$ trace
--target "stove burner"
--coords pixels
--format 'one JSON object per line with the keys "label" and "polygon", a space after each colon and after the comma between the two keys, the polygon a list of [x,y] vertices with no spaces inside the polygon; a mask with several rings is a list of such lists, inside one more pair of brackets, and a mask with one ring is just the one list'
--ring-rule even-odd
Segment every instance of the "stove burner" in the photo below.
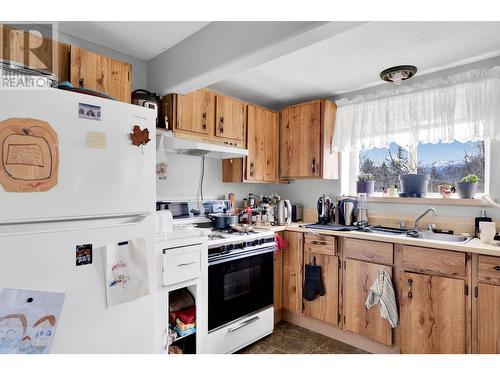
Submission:
{"label": "stove burner", "polygon": [[219,234],[213,233],[215,234],[209,234],[208,237],[210,240],[224,239],[224,236],[223,236]]}
{"label": "stove burner", "polygon": [[212,231],[212,235],[216,236],[217,235],[222,237],[216,237],[221,239],[225,237],[222,236],[215,233],[220,233],[234,235],[238,235],[243,236],[258,233],[254,230],[253,229],[247,232],[243,233],[244,232],[239,232],[230,228],[226,229],[222,229],[214,230]]}

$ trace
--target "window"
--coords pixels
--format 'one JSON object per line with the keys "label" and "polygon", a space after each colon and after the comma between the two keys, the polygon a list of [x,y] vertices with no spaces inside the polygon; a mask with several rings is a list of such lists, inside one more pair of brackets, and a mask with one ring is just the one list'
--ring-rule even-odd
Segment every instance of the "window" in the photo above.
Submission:
{"label": "window", "polygon": [[456,141],[452,143],[419,144],[408,150],[392,142],[388,148],[378,148],[359,151],[359,172],[372,173],[375,177],[375,191],[382,192],[384,188],[395,185],[399,186],[399,175],[406,173],[403,167],[414,161],[418,172],[430,174],[429,193],[439,193],[438,184],[454,184],[467,174],[476,174],[480,180],[477,192],[482,193],[487,192],[487,182],[486,167],[487,158],[486,142],[481,141],[461,143]]}

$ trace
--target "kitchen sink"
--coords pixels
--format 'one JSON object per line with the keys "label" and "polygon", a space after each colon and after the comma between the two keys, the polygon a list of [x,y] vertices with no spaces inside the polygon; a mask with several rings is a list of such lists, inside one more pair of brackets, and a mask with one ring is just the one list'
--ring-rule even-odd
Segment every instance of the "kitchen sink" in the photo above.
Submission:
{"label": "kitchen sink", "polygon": [[472,237],[468,237],[459,235],[441,233],[437,233],[430,231],[416,231],[412,230],[405,234],[409,237],[422,239],[449,242],[463,243],[469,241]]}

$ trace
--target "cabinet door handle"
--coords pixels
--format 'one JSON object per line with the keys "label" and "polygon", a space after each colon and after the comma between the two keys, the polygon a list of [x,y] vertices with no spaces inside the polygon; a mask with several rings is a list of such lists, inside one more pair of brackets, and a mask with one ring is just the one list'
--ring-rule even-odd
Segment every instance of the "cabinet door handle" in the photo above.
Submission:
{"label": "cabinet door handle", "polygon": [[317,245],[326,245],[326,241],[318,241],[314,240],[313,239],[312,244]]}
{"label": "cabinet door handle", "polygon": [[254,164],[252,161],[250,164],[250,169],[249,173],[252,178],[254,175]]}
{"label": "cabinet door handle", "polygon": [[500,266],[498,265],[494,267],[495,271],[499,271],[500,273]]}
{"label": "cabinet door handle", "polygon": [[79,87],[83,88],[84,86],[84,80],[85,79],[81,78],[79,80]]}
{"label": "cabinet door handle", "polygon": [[193,262],[185,263],[178,264],[177,267],[182,267],[194,264],[196,263],[194,260]]}
{"label": "cabinet door handle", "polygon": [[207,119],[207,114],[205,111],[202,115],[202,129],[206,129],[207,127],[207,123],[206,125]]}
{"label": "cabinet door handle", "polygon": [[312,173],[315,173],[316,171],[316,161],[314,157],[312,160],[312,166],[311,164],[312,169]]}
{"label": "cabinet door handle", "polygon": [[411,278],[407,280],[408,288],[409,288],[408,293],[408,295],[407,295],[409,299],[412,299],[412,287],[413,281]]}
{"label": "cabinet door handle", "polygon": [[219,122],[219,127],[220,133],[223,133],[224,129],[224,117],[220,117]]}

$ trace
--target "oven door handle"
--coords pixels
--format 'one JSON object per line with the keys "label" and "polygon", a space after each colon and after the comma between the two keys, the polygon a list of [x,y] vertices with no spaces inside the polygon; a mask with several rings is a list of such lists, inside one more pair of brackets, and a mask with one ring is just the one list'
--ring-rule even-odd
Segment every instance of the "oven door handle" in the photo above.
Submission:
{"label": "oven door handle", "polygon": [[209,267],[213,265],[215,265],[245,258],[252,256],[260,255],[276,251],[274,247],[267,247],[267,248],[251,251],[238,255],[233,256],[229,255],[226,257],[212,261],[209,260]]}
{"label": "oven door handle", "polygon": [[235,327],[227,329],[230,334],[242,328],[255,322],[259,320],[260,318],[259,316],[255,316],[243,322],[239,325]]}

